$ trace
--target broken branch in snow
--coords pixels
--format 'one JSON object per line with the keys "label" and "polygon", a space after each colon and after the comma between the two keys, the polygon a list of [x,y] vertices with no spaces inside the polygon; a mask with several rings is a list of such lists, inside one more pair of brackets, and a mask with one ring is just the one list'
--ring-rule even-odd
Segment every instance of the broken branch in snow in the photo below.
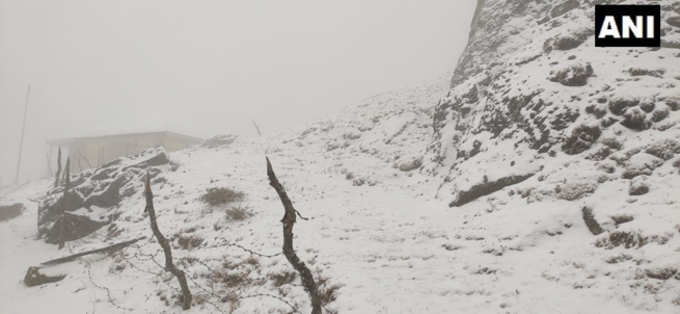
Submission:
{"label": "broken branch in snow", "polygon": [[116,251],[121,249],[141,240],[147,237],[140,237],[140,238],[118,243],[102,248],[87,251],[55,259],[49,260],[40,264],[47,266],[60,264],[72,261],[80,257],[92,254],[99,253],[104,253],[104,252],[108,253]]}
{"label": "broken branch in snow", "polygon": [[[295,209],[284,188],[278,180],[273,169],[268,157],[266,157],[267,169],[267,173],[270,184],[276,191],[283,205],[285,212],[284,216],[281,221],[283,226],[283,253],[289,262],[300,275],[304,287],[310,298],[312,307],[312,314],[321,314],[321,310],[322,304],[318,288],[311,272],[304,262],[300,260],[295,251],[293,245],[293,228],[296,221],[296,216],[301,214]],[[301,216],[299,217],[306,219]]]}
{"label": "broken branch in snow", "polygon": [[67,157],[67,160],[65,166],[64,175],[64,179],[63,177],[65,187],[64,189],[65,191],[70,188],[70,157]]}
{"label": "broken branch in snow", "polygon": [[191,306],[192,296],[187,283],[186,277],[184,272],[176,267],[173,262],[171,248],[168,241],[160,231],[157,223],[155,211],[153,204],[153,195],[150,186],[150,177],[147,172],[145,183],[145,194],[146,204],[145,211],[149,214],[151,229],[159,244],[163,250],[165,257],[165,269],[177,277],[179,283],[182,291],[182,295],[181,300],[183,304],[183,309],[188,310]]}

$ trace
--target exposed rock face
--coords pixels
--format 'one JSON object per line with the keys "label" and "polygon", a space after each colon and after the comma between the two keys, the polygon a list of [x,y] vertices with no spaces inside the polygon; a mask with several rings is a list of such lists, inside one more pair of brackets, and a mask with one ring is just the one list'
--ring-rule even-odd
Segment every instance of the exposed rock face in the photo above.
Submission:
{"label": "exposed rock face", "polygon": [[473,186],[468,190],[461,191],[456,199],[449,205],[453,207],[461,206],[474,200],[482,196],[490,194],[500,190],[505,187],[519,183],[531,177],[534,174],[528,174],[524,175],[519,175],[504,177],[494,181],[484,182]]}
{"label": "exposed rock face", "polygon": [[[580,0],[557,1],[525,0],[516,1],[498,0],[480,0],[472,21],[468,44],[458,63],[451,80],[451,90],[436,106],[433,118],[434,135],[423,162],[422,170],[439,177],[444,181],[437,196],[455,198],[472,185],[483,183],[481,176],[486,175],[490,181],[516,174],[529,166],[535,159],[560,158],[560,154],[594,156],[593,148],[599,150],[599,157],[592,160],[602,160],[612,152],[612,148],[603,148],[596,143],[600,137],[627,139],[630,134],[674,132],[679,119],[673,110],[680,109],[677,88],[680,71],[676,65],[680,60],[680,51],[673,48],[647,49],[595,48],[594,43],[593,15],[595,2]],[[668,42],[680,41],[680,32],[673,31],[673,1],[661,1],[664,39]],[[494,168],[494,173],[486,173],[489,165],[516,159],[517,154],[523,156],[513,167]],[[643,3],[643,1],[616,1],[616,3]],[[472,179],[468,176],[482,171],[479,177]]]}
{"label": "exposed rock face", "polygon": [[56,244],[65,241],[72,241],[83,237],[99,229],[113,219],[112,211],[116,208],[123,198],[134,194],[141,186],[141,179],[148,171],[151,177],[156,177],[161,171],[159,167],[169,164],[169,160],[164,150],[157,148],[148,150],[135,156],[120,158],[104,165],[100,168],[81,173],[73,180],[70,188],[64,193],[64,187],[53,188],[41,203],[38,209],[38,227],[39,235],[45,237],[46,242]]}
{"label": "exposed rock face", "polygon": [[[520,240],[530,242],[537,233],[560,237],[587,252],[580,268],[591,268],[615,275],[610,284],[601,284],[612,298],[620,296],[638,308],[655,311],[654,305],[638,297],[644,293],[638,287],[650,286],[649,280],[668,280],[677,274],[678,227],[676,220],[680,187],[680,66],[679,1],[660,0],[662,39],[661,48],[594,48],[594,4],[648,4],[648,1],[528,0],[480,0],[472,22],[468,44],[455,69],[449,91],[438,103],[433,112],[433,140],[428,147],[420,170],[435,177],[440,184],[436,196],[447,201],[467,218],[463,224],[489,234],[499,219],[514,219],[516,228],[509,227],[511,234],[530,226],[540,226],[535,233]],[[680,304],[676,295],[655,293],[654,304]],[[569,250],[554,253],[556,259],[569,264],[580,254]],[[585,237],[572,239],[558,228],[576,225]],[[634,260],[640,264],[614,268],[611,264]],[[561,282],[567,288],[583,288],[583,282]],[[625,249],[631,257],[602,256]],[[524,180],[510,180],[523,173],[535,173]],[[638,257],[659,253],[646,261]],[[568,224],[562,224],[564,217],[572,217]],[[577,212],[581,221],[573,225]],[[555,263],[545,273],[553,272]],[[643,269],[653,269],[646,276]]]}

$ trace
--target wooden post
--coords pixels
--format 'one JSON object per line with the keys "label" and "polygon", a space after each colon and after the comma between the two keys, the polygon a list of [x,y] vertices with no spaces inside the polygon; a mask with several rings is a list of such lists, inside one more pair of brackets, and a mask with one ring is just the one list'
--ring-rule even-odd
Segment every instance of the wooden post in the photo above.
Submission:
{"label": "wooden post", "polygon": [[24,140],[26,124],[29,99],[31,88],[30,83],[27,88],[25,99],[25,107],[22,126],[22,129],[20,137],[19,149],[17,163],[15,178],[14,183],[17,184],[19,183],[20,172],[22,157],[22,155]]}

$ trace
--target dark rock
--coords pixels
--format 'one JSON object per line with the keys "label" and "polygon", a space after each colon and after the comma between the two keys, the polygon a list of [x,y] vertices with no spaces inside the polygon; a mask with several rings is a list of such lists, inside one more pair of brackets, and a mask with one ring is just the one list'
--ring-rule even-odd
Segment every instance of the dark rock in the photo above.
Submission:
{"label": "dark rock", "polygon": [[592,76],[594,73],[592,66],[588,63],[584,65],[582,64],[571,65],[563,69],[556,71],[551,71],[549,78],[549,80],[554,82],[558,82],[563,85],[573,87],[586,85],[588,78]]}
{"label": "dark rock", "polygon": [[594,217],[592,208],[586,206],[582,208],[582,216],[585,223],[589,230],[593,235],[597,235],[602,234],[603,230],[600,225],[596,220]]}
{"label": "dark rock", "polygon": [[[547,39],[544,43],[543,49],[547,54],[553,50],[559,50],[563,51],[570,50],[576,48],[582,44],[592,32],[592,30],[586,30],[578,32],[564,35],[558,35],[554,37]],[[574,59],[577,57],[573,55],[569,57],[569,61]]]}
{"label": "dark rock", "polygon": [[531,174],[507,176],[494,181],[485,182],[472,186],[469,190],[458,192],[456,199],[448,205],[451,207],[458,207],[468,203],[482,196],[488,195],[498,191],[508,186],[520,183],[534,175],[532,172]]}
{"label": "dark rock", "polygon": [[616,226],[618,226],[625,223],[632,222],[634,219],[634,217],[629,215],[615,215],[617,216],[612,216],[611,218],[614,222]]}
{"label": "dark rock", "polygon": [[607,114],[607,108],[600,105],[592,104],[585,108],[586,113],[592,114],[593,115],[597,118],[599,119],[603,117]]}
{"label": "dark rock", "polygon": [[603,139],[599,141],[604,145],[614,150],[620,150],[623,148],[623,144],[620,141],[613,137],[608,137],[610,138],[603,138]]}
{"label": "dark rock", "polygon": [[680,28],[680,16],[674,16],[666,19],[666,21],[669,25]]}
{"label": "dark rock", "polygon": [[591,126],[581,125],[574,129],[571,135],[565,142],[562,146],[562,150],[566,153],[571,155],[578,154],[590,148],[595,141],[600,137],[601,133],[600,128],[596,126]]}
{"label": "dark rock", "polygon": [[114,173],[119,169],[116,168],[100,168],[100,169],[96,171],[94,175],[90,178],[93,180],[103,180],[110,179]]}
{"label": "dark rock", "polygon": [[601,124],[602,128],[607,128],[616,123],[620,121],[616,118],[610,117],[603,119],[600,122],[600,126]]}
{"label": "dark rock", "polygon": [[646,115],[643,111],[636,107],[632,107],[634,108],[629,108],[625,111],[624,116],[624,120],[620,124],[630,129],[638,131],[649,129],[651,127],[651,123],[646,120]]}
{"label": "dark rock", "polygon": [[129,167],[123,168],[123,171],[131,167],[134,167],[144,169],[148,167],[158,166],[167,164],[169,163],[169,159],[164,151],[161,151],[161,152],[151,158]]}
{"label": "dark rock", "polygon": [[671,111],[675,111],[680,110],[680,97],[671,97],[665,100],[666,104],[670,109]]}
{"label": "dark rock", "polygon": [[579,1],[577,0],[568,0],[560,3],[558,5],[554,6],[550,12],[550,17],[554,18],[558,17],[578,7],[579,7]]}
{"label": "dark rock", "polygon": [[665,119],[669,116],[669,110],[666,108],[662,108],[655,110],[652,114],[651,120],[654,122],[659,122]]}
{"label": "dark rock", "polygon": [[83,206],[88,208],[93,205],[100,207],[111,207],[115,206],[119,204],[121,200],[120,189],[126,182],[125,176],[120,176],[109,183],[104,192],[97,194],[90,195],[90,197],[84,202]]}
{"label": "dark rock", "polygon": [[94,221],[85,216],[84,216],[65,213],[56,219],[46,234],[46,243],[57,244],[64,242],[76,240],[88,235],[102,227],[107,222],[102,222]]}
{"label": "dark rock", "polygon": [[644,177],[639,176],[637,177],[631,181],[631,183],[629,187],[629,195],[634,196],[644,195],[645,194],[649,192],[649,187],[647,183],[645,182]]}
{"label": "dark rock", "polygon": [[616,98],[609,101],[609,109],[613,114],[617,115],[621,115],[625,112],[627,108],[637,106],[640,102],[640,100],[635,98]]}
{"label": "dark rock", "polygon": [[49,276],[41,273],[39,267],[32,266],[27,269],[24,279],[24,284],[29,287],[37,286],[48,283],[57,282],[62,280],[67,276],[65,275]]}
{"label": "dark rock", "polygon": [[398,164],[397,166],[400,171],[406,172],[418,169],[422,164],[422,159],[420,158],[410,158],[412,159],[405,160],[399,163]]}
{"label": "dark rock", "polygon": [[60,215],[65,212],[73,211],[83,207],[84,201],[80,194],[74,191],[68,191],[57,197],[55,202],[53,199],[47,199],[42,202],[38,209],[38,222],[39,226],[45,223],[52,222]]}
{"label": "dark rock", "polygon": [[666,268],[661,268],[647,269],[645,272],[647,276],[647,277],[660,280],[667,280],[673,277],[679,271],[675,268],[669,267],[664,267]]}
{"label": "dark rock", "polygon": [[25,208],[23,204],[19,203],[17,203],[10,205],[0,206],[0,222],[12,219],[21,215],[21,214]]}
{"label": "dark rock", "polygon": [[668,139],[668,140],[661,141],[650,145],[645,151],[647,153],[654,156],[664,160],[668,160],[672,159],[675,155],[680,153],[680,142],[673,140]]}
{"label": "dark rock", "polygon": [[639,106],[644,112],[648,113],[652,112],[655,108],[655,104],[653,102],[649,101],[643,101],[645,102],[641,102]]}

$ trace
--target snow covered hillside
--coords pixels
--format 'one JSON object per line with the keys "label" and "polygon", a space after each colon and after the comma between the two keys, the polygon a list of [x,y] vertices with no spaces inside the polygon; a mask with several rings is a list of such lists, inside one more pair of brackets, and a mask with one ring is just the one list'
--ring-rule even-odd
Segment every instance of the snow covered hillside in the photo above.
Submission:
{"label": "snow covered hillside", "polygon": [[[0,215],[0,313],[310,313],[309,300],[296,273],[281,254],[283,205],[267,180],[264,156],[269,156],[276,172],[302,217],[295,226],[295,249],[320,281],[327,313],[680,313],[680,106],[680,27],[675,23],[680,15],[680,2],[662,1],[664,38],[662,49],[597,49],[592,46],[592,1],[507,1],[479,0],[468,45],[450,81],[374,96],[334,118],[283,134],[250,138],[216,137],[197,147],[169,154],[157,148],[72,176],[69,189],[53,188],[53,180],[38,181],[2,196],[0,206],[22,203],[21,215]],[[185,271],[194,297],[192,309],[183,312],[178,300],[179,286],[172,275],[162,270],[163,256],[144,212],[143,177],[149,172],[159,227],[171,243],[177,266]],[[27,288],[23,281],[27,268],[47,260],[140,237],[146,238],[111,254],[96,254],[39,270],[48,275],[66,274],[61,281]],[[57,247],[65,233],[68,237],[63,250]]]}

